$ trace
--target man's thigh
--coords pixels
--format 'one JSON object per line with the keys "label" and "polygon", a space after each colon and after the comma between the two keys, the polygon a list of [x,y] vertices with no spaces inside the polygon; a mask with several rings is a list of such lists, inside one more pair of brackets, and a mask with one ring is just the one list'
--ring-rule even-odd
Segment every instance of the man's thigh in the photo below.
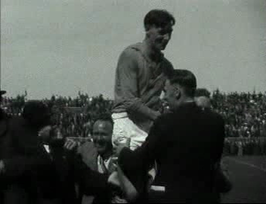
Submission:
{"label": "man's thigh", "polygon": [[126,142],[129,137],[130,139],[130,149],[134,150],[138,147],[142,145],[142,144],[145,140],[147,136],[147,134],[146,132],[142,130],[127,117],[122,118],[114,119],[114,126],[112,140],[114,146],[116,146],[116,143],[124,143]]}

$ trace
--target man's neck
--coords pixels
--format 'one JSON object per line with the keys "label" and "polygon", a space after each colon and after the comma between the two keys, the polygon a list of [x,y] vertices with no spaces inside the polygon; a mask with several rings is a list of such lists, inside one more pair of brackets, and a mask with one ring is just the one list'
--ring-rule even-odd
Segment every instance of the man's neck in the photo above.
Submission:
{"label": "man's neck", "polygon": [[185,99],[184,99],[183,103],[185,104],[188,103],[192,103],[196,101],[192,98],[187,98]]}
{"label": "man's neck", "polygon": [[101,156],[103,160],[107,160],[111,157],[112,153],[113,152],[109,151],[105,153],[100,155]]}
{"label": "man's neck", "polygon": [[146,37],[143,42],[144,44],[144,50],[145,54],[149,57],[150,60],[155,61],[157,61],[155,60],[159,58],[157,57],[162,55],[162,54],[160,50],[156,50],[152,47],[151,43],[147,37]]}
{"label": "man's neck", "polygon": [[181,106],[184,105],[195,102],[193,98],[185,97],[187,98],[183,98],[181,102],[180,100],[180,104]]}

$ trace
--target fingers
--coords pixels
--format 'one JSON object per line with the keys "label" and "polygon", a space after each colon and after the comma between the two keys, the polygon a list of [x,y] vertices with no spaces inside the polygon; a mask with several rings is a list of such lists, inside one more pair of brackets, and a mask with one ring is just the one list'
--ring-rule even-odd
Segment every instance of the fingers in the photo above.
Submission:
{"label": "fingers", "polygon": [[128,138],[122,137],[124,138],[120,138],[114,141],[113,142],[115,146],[119,146],[124,145],[122,146],[130,147],[131,139],[132,138]]}
{"label": "fingers", "polygon": [[126,147],[130,147],[131,138],[127,138],[126,141]]}
{"label": "fingers", "polygon": [[129,148],[130,148],[131,138],[121,138],[118,140],[116,140],[112,143],[114,143],[113,150],[113,151],[116,156],[120,156],[119,155],[122,149],[126,147]]}
{"label": "fingers", "polygon": [[79,145],[80,144],[72,139],[66,139],[66,141],[64,145],[64,148],[68,150],[72,150],[78,147]]}
{"label": "fingers", "polygon": [[113,148],[115,149],[119,144],[117,141],[113,141]]}

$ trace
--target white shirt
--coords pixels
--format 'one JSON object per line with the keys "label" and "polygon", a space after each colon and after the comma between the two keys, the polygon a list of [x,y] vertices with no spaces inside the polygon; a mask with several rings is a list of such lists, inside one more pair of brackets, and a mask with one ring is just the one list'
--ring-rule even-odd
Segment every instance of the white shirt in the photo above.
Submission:
{"label": "white shirt", "polygon": [[49,145],[43,145],[47,153],[50,154],[50,150],[51,152]]}
{"label": "white shirt", "polygon": [[98,172],[101,173],[107,173],[106,170],[108,171],[111,159],[111,158],[110,156],[107,160],[103,160],[103,159],[99,154],[97,158],[97,162]]}

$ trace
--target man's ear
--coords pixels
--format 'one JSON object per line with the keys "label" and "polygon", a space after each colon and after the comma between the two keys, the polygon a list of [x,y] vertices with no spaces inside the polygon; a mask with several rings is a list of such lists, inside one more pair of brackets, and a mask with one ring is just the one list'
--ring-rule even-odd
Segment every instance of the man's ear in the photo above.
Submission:
{"label": "man's ear", "polygon": [[175,87],[175,96],[178,101],[181,97],[181,90],[177,87]]}
{"label": "man's ear", "polygon": [[154,26],[150,25],[147,25],[145,29],[146,36],[149,37],[152,31],[152,27]]}
{"label": "man's ear", "polygon": [[150,29],[149,29],[145,31],[146,35],[146,37],[150,37]]}

